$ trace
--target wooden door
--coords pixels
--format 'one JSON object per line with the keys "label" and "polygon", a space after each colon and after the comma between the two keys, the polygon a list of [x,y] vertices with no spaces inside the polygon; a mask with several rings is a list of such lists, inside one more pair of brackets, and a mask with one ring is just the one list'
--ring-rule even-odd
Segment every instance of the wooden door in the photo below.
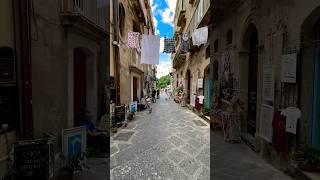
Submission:
{"label": "wooden door", "polygon": [[248,133],[254,136],[256,132],[256,125],[257,105],[257,79],[258,59],[258,52],[257,48],[258,42],[258,37],[257,33],[254,29],[250,36],[249,63],[248,84],[248,117],[247,121],[248,126],[247,127]]}
{"label": "wooden door", "polygon": [[133,77],[133,101],[138,101],[138,79],[135,77]]}
{"label": "wooden door", "polygon": [[75,49],[74,52],[74,126],[78,126],[82,123],[81,121],[86,110],[86,55],[83,51],[79,49]]}

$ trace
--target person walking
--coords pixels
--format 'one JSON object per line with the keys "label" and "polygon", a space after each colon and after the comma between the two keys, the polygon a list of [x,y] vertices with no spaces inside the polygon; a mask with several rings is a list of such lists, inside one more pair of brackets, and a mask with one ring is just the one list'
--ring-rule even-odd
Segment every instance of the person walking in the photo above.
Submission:
{"label": "person walking", "polygon": [[160,89],[158,89],[157,92],[157,99],[160,99]]}
{"label": "person walking", "polygon": [[153,87],[152,90],[152,98],[154,103],[156,102],[156,98],[155,100],[156,96],[156,91]]}

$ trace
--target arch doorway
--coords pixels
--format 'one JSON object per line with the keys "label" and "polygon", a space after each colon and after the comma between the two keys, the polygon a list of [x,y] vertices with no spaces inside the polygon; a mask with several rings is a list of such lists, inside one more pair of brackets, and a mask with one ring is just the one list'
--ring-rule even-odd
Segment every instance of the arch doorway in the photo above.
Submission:
{"label": "arch doorway", "polygon": [[258,47],[257,49],[258,43],[258,32],[256,26],[253,24],[249,24],[248,28],[247,28],[245,36],[246,46],[248,49],[248,95],[247,106],[248,104],[247,113],[247,131],[250,135],[255,136],[257,123],[257,91],[258,69]]}

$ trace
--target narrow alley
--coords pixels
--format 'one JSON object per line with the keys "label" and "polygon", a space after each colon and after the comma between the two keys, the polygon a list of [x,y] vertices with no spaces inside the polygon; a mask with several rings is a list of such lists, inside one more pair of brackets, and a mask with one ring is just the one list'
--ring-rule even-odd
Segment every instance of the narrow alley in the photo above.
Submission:
{"label": "narrow alley", "polygon": [[127,127],[121,130],[111,138],[111,160],[110,164],[111,172],[111,179],[194,179],[204,179],[208,180],[210,175],[210,138],[209,125],[203,120],[192,112],[176,104],[171,100],[166,101],[163,94],[160,99],[153,105],[153,111],[150,115],[147,111],[136,113],[135,119],[131,122],[129,122]]}
{"label": "narrow alley", "polygon": [[266,162],[254,152],[247,146],[243,142],[239,144],[233,144],[225,142],[221,133],[211,132],[210,136],[213,138],[213,143],[211,147],[213,148],[213,179],[216,180],[290,180],[291,178],[284,174],[280,171],[276,169],[271,165]]}

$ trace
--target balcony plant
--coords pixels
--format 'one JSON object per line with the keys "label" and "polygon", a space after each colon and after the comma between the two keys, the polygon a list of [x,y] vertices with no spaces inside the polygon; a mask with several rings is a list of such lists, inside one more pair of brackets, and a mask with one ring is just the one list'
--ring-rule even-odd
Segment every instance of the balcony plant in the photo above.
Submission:
{"label": "balcony plant", "polygon": [[301,170],[313,172],[311,171],[320,171],[320,151],[319,151],[312,147],[307,145],[299,145],[291,154],[292,158],[297,164],[297,165]]}

